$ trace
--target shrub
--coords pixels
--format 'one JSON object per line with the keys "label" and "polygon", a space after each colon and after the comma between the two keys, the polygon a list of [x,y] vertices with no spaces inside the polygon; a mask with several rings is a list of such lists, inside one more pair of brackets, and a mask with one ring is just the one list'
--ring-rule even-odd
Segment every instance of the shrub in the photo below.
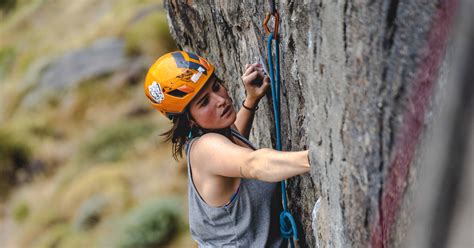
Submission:
{"label": "shrub", "polygon": [[180,225],[180,215],[181,213],[178,200],[169,199],[167,200],[155,200],[136,208],[127,216],[124,219],[120,225],[121,227],[118,232],[118,239],[116,242],[115,247],[128,248],[153,247],[166,244],[174,235]]}
{"label": "shrub", "polygon": [[2,12],[6,14],[13,10],[16,6],[17,2],[16,0],[4,0],[0,1],[0,17],[2,17]]}
{"label": "shrub", "polygon": [[74,219],[73,227],[77,230],[84,231],[89,230],[96,226],[100,221],[107,203],[106,199],[102,196],[98,195],[90,198],[83,203],[81,205]]}
{"label": "shrub", "polygon": [[22,202],[20,203],[14,207],[13,212],[13,217],[15,221],[20,223],[24,221],[29,215],[30,211],[28,204],[26,202]]}
{"label": "shrub", "polygon": [[31,159],[31,151],[29,145],[22,139],[14,136],[14,135],[3,129],[0,129],[0,200],[5,198],[11,188],[17,181],[17,176],[19,171],[25,168]]}
{"label": "shrub", "polygon": [[98,134],[92,139],[84,144],[82,148],[83,157],[96,162],[107,162],[120,160],[125,152],[129,149],[135,140],[141,137],[151,134],[154,128],[152,123],[149,123],[137,121],[125,121],[104,128],[98,131]]}

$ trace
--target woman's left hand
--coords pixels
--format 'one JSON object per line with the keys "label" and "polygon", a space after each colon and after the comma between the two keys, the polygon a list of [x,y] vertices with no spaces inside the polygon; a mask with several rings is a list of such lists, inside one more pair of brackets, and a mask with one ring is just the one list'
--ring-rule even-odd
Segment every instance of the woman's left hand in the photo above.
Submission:
{"label": "woman's left hand", "polygon": [[255,63],[253,64],[247,64],[245,67],[245,71],[241,78],[242,78],[244,86],[246,90],[247,96],[248,101],[258,102],[262,98],[270,87],[270,80],[268,76],[264,72],[261,63]]}

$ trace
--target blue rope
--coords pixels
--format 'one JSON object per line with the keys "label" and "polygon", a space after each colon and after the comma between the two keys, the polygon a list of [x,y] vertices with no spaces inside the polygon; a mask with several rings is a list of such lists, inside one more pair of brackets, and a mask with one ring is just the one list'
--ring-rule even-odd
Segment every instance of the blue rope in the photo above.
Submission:
{"label": "blue rope", "polygon": [[[273,32],[269,34],[267,46],[268,56],[268,65],[271,83],[271,87],[273,103],[273,107],[275,123],[276,143],[276,149],[280,151],[282,150],[281,139],[280,114],[280,74],[279,51],[279,40],[275,38],[275,58],[276,76],[274,70],[274,66],[272,52],[272,43],[274,34]],[[290,241],[291,247],[294,247],[294,243],[291,238],[293,235],[294,240],[298,240],[298,235],[297,231],[296,224],[293,217],[289,211],[287,206],[286,185],[285,180],[281,181],[281,186],[283,206],[283,210],[280,215],[280,232],[282,236]],[[291,224],[288,227],[288,221]]]}

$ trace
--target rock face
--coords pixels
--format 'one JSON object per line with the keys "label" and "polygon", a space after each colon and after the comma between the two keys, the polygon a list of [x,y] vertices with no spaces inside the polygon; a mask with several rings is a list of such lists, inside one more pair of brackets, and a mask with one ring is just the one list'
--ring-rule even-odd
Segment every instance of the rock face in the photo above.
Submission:
{"label": "rock face", "polygon": [[[401,246],[412,211],[412,191],[420,158],[423,153],[420,145],[433,121],[431,117],[436,111],[431,104],[442,82],[437,78],[440,65],[444,59],[444,50],[457,0],[437,1],[425,0],[403,1],[394,0],[380,1],[301,1],[287,0],[276,5],[280,15],[281,104],[283,150],[303,150],[310,145],[315,148],[310,175],[296,177],[288,181],[289,206],[298,224],[301,247],[370,247]],[[209,59],[217,68],[217,73],[225,82],[233,96],[236,108],[246,95],[240,80],[245,63],[257,62],[260,54],[266,55],[266,36],[262,24],[268,7],[266,2],[245,0],[239,1],[202,1],[165,1],[172,35],[183,50],[192,51]],[[259,147],[273,147],[274,139],[272,105],[270,94],[260,104],[252,133],[252,141]]]}
{"label": "rock face", "polygon": [[125,45],[123,40],[116,38],[105,38],[97,41],[89,47],[70,52],[55,60],[42,68],[35,88],[31,93],[26,96],[23,104],[27,107],[35,106],[42,102],[44,97],[57,94],[62,91],[75,87],[80,83],[84,81],[112,73],[129,65],[132,61],[126,56],[124,47]]}

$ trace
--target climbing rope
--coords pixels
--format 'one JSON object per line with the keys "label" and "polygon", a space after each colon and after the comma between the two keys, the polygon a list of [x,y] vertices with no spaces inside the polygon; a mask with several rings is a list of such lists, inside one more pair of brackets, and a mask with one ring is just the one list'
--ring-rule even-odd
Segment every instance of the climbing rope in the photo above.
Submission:
{"label": "climbing rope", "polygon": [[[278,12],[275,8],[274,0],[269,0],[270,11],[266,16],[264,22],[264,27],[268,35],[267,47],[268,55],[268,65],[270,77],[273,103],[273,108],[275,124],[276,142],[276,149],[280,151],[282,150],[281,139],[280,114],[280,73],[279,50],[279,32],[278,34],[279,16]],[[283,210],[280,215],[280,232],[283,237],[289,240],[291,247],[295,247],[294,241],[298,241],[298,235],[295,221],[288,209],[287,203],[286,186],[285,180],[281,181],[282,200]],[[274,29],[272,33],[267,25],[272,15],[274,18]],[[275,54],[275,65],[273,62],[272,46],[274,40]]]}

